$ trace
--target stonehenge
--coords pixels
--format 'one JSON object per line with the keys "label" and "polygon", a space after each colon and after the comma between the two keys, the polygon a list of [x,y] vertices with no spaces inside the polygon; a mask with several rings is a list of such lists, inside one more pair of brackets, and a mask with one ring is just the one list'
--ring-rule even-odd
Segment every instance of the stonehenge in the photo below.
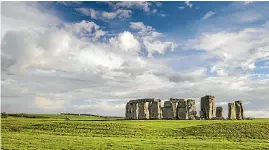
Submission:
{"label": "stonehenge", "polygon": [[187,103],[188,119],[195,119],[197,114],[195,100],[189,99],[188,98]]}
{"label": "stonehenge", "polygon": [[201,98],[201,113],[204,119],[210,119],[214,117],[215,117],[216,112],[215,103],[215,97],[210,95],[207,95]]}
{"label": "stonehenge", "polygon": [[216,117],[218,117],[222,118],[223,116],[223,109],[220,105],[219,107],[216,107]]}
{"label": "stonehenge", "polygon": [[243,109],[242,102],[240,101],[235,101],[235,105],[236,119],[238,120],[242,120],[244,117],[243,113]]}
{"label": "stonehenge", "polygon": [[174,119],[174,111],[177,111],[173,109],[172,102],[170,101],[165,101],[164,103],[164,107],[162,109],[163,118],[168,119]]}
{"label": "stonehenge", "polygon": [[144,99],[130,100],[126,105],[126,111],[125,115],[126,119],[161,119],[162,114],[161,109],[161,100],[159,99],[149,98]]}
{"label": "stonehenge", "polygon": [[[211,95],[206,95],[201,97],[200,108],[199,116],[198,117],[196,106],[196,101],[192,99],[186,99],[188,100],[183,99],[171,98],[167,101],[164,101],[163,106],[160,99],[150,98],[131,100],[127,102],[126,106],[125,119],[135,120],[158,119],[167,119],[190,120],[198,119],[207,120],[221,120],[225,119],[223,113],[223,106],[215,106],[215,97]],[[228,103],[228,115],[227,119],[232,120],[240,120],[244,119],[244,112],[243,108],[242,101],[236,101],[233,103]]]}
{"label": "stonehenge", "polygon": [[178,101],[177,111],[177,115],[178,119],[183,120],[184,120],[188,119],[188,115],[187,102],[183,99]]}
{"label": "stonehenge", "polygon": [[234,103],[228,103],[228,119],[231,120],[235,120],[236,118],[235,107]]}

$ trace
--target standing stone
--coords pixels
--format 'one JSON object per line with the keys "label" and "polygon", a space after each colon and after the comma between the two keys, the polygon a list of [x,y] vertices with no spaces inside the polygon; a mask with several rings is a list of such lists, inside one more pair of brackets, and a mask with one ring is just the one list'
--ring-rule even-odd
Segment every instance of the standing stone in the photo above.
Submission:
{"label": "standing stone", "polygon": [[187,102],[183,99],[184,100],[180,100],[178,103],[177,108],[178,115],[178,119],[183,120],[189,119],[188,118],[188,113],[187,106]]}
{"label": "standing stone", "polygon": [[228,103],[228,119],[231,120],[235,120],[236,118],[235,108],[235,104],[233,103]]}
{"label": "standing stone", "polygon": [[138,115],[139,111],[138,103],[132,103],[130,104],[131,110],[131,115],[130,119],[138,119]]}
{"label": "standing stone", "polygon": [[172,102],[170,101],[165,101],[164,104],[163,111],[162,115],[163,113],[163,119],[173,119],[174,113],[173,115],[173,111]]}
{"label": "standing stone", "polygon": [[210,95],[207,95],[201,98],[201,107],[202,115],[204,118],[205,119],[210,119],[214,117],[215,117],[216,110],[215,105],[215,97]]}
{"label": "standing stone", "polygon": [[149,109],[148,108],[149,102],[141,102],[139,103],[138,104],[139,111],[138,115],[138,119],[149,119]]}
{"label": "standing stone", "polygon": [[235,105],[236,117],[237,120],[241,120],[244,119],[243,110],[242,102],[240,101],[235,101]]}
{"label": "standing stone", "polygon": [[128,101],[126,105],[125,118],[127,119],[131,119],[131,109],[130,104]]}
{"label": "standing stone", "polygon": [[151,102],[149,106],[149,115],[150,119],[161,119],[162,115],[161,102],[160,100],[156,100],[156,101]]}
{"label": "standing stone", "polygon": [[219,106],[220,107],[216,107],[216,117],[219,118],[223,118],[223,107]]}
{"label": "standing stone", "polygon": [[189,99],[187,101],[187,105],[188,119],[195,119],[197,114],[196,109],[195,100]]}
{"label": "standing stone", "polygon": [[175,102],[171,102],[172,106],[173,118],[173,119],[177,119],[177,104],[179,103]]}
{"label": "standing stone", "polygon": [[184,99],[170,98],[170,102],[172,103],[173,117],[174,119],[178,119],[178,112],[177,105],[178,107],[178,102],[184,101]]}

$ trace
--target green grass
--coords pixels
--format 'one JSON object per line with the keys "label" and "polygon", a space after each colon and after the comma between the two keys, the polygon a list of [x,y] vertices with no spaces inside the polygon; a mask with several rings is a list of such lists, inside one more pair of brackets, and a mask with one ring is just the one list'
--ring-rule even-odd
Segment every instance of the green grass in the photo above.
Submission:
{"label": "green grass", "polygon": [[[1,119],[2,139],[2,149],[118,149],[204,149],[269,149],[269,119],[262,119],[235,121],[225,120],[119,120],[111,118],[106,118],[95,116],[71,116],[49,115],[43,115],[49,118],[22,118],[10,117]],[[70,117],[71,121],[65,121],[64,117]]]}

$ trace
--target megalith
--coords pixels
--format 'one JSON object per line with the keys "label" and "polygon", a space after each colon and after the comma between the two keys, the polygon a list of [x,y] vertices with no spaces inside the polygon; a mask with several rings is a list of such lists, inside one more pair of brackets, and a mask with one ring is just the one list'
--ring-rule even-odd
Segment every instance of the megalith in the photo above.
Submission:
{"label": "megalith", "polygon": [[149,119],[149,109],[148,108],[149,102],[139,102],[138,105],[139,111],[138,115],[138,119]]}
{"label": "megalith", "polygon": [[134,102],[132,103],[131,101],[130,106],[130,110],[129,119],[138,119],[138,115],[139,111],[138,103]]}
{"label": "megalith", "polygon": [[162,116],[163,114],[163,119],[173,119],[174,117],[173,109],[172,102],[170,101],[165,101],[164,103],[164,107],[162,109],[163,111]]}
{"label": "megalith", "polygon": [[216,116],[215,113],[216,115],[215,101],[215,97],[210,95],[205,95],[207,96],[201,97],[201,112],[204,119],[210,119]]}
{"label": "megalith", "polygon": [[217,107],[216,108],[216,117],[219,118],[223,118],[223,107],[219,106]]}
{"label": "megalith", "polygon": [[161,119],[162,117],[162,111],[161,104],[161,100],[157,99],[155,100],[149,104],[149,118],[152,119]]}
{"label": "megalith", "polygon": [[178,119],[183,120],[189,119],[188,118],[188,114],[187,103],[184,99],[180,99],[182,100],[178,101],[177,107]]}
{"label": "megalith", "polygon": [[195,102],[195,100],[189,99],[187,101],[187,105],[188,119],[195,119],[197,114]]}
{"label": "megalith", "polygon": [[242,101],[235,101],[235,106],[236,118],[237,120],[241,120],[244,119],[243,110],[243,108]]}
{"label": "megalith", "polygon": [[126,107],[125,115],[126,120],[127,119],[131,119],[131,107],[129,102],[127,102],[125,109]]}
{"label": "megalith", "polygon": [[235,105],[234,103],[228,103],[228,119],[231,120],[235,120],[236,118]]}

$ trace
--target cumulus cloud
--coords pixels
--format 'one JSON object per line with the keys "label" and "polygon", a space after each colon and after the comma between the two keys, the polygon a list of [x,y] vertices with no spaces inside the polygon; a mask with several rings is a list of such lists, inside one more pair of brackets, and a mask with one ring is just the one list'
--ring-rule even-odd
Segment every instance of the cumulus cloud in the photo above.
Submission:
{"label": "cumulus cloud", "polygon": [[111,2],[109,3],[112,7],[116,9],[121,8],[135,8],[144,10],[146,12],[150,11],[150,8],[152,4],[151,2],[141,1],[127,1],[123,2]]}
{"label": "cumulus cloud", "polygon": [[211,17],[216,14],[215,12],[211,11],[208,12],[203,16],[202,20],[205,20]]}
{"label": "cumulus cloud", "polygon": [[245,5],[247,5],[252,3],[254,1],[246,1],[242,3]]}
{"label": "cumulus cloud", "polygon": [[148,57],[149,55],[151,57],[153,53],[165,54],[163,53],[167,52],[165,51],[172,50],[172,52],[177,45],[173,42],[162,41],[161,38],[163,35],[162,33],[156,32],[156,30],[150,26],[146,26],[141,22],[131,22],[130,24],[130,28],[131,28],[138,31],[138,35],[140,38],[140,40],[143,44],[148,53]]}
{"label": "cumulus cloud", "polygon": [[141,46],[138,40],[129,32],[126,31],[118,35],[118,37],[112,38],[109,40],[112,46],[116,48],[118,48],[123,51],[126,51],[132,53],[139,53],[141,48]]}
{"label": "cumulus cloud", "polygon": [[83,7],[79,8],[75,8],[76,11],[86,16],[89,16],[94,19],[109,20],[117,18],[120,19],[124,19],[129,18],[131,17],[133,12],[131,10],[119,9],[116,11],[109,12],[105,11],[101,11],[95,10],[91,8],[86,8]]}
{"label": "cumulus cloud", "polygon": [[261,27],[259,28],[249,28],[243,29],[238,32],[228,32],[208,33],[204,33],[199,37],[195,40],[191,42],[190,46],[197,49],[201,49],[207,51],[208,55],[215,56],[221,60],[217,65],[221,68],[230,67],[228,68],[238,69],[239,66],[243,70],[254,70],[256,61],[265,59],[269,57],[268,44],[269,46],[268,34],[269,36],[268,27]]}
{"label": "cumulus cloud", "polygon": [[115,10],[124,8],[127,9],[138,9],[142,10],[148,14],[155,14],[157,12],[157,8],[162,6],[162,3],[161,2],[157,2],[141,1],[126,1],[124,2],[105,2],[107,3]]}
{"label": "cumulus cloud", "polygon": [[38,13],[44,9],[36,2],[2,2],[1,5],[1,21],[3,22],[1,25],[1,37],[9,30],[15,30],[30,29],[30,30],[37,26],[44,27],[48,26],[49,25],[53,25],[60,24],[62,21],[58,18],[51,12],[47,11],[46,10],[43,14]]}
{"label": "cumulus cloud", "polygon": [[60,4],[66,6],[77,6],[82,4],[82,2],[76,1],[57,1],[57,4]]}
{"label": "cumulus cloud", "polygon": [[99,26],[93,22],[89,22],[89,21],[82,20],[81,22],[70,24],[72,25],[67,24],[66,27],[69,30],[78,35],[81,37],[94,37],[96,39],[100,38],[101,36],[105,35],[106,32],[100,29],[100,26]]}
{"label": "cumulus cloud", "polygon": [[97,19],[100,14],[100,12],[95,10],[91,8],[87,9],[89,8],[80,7],[82,8],[75,8],[76,11],[86,16],[89,16],[94,19]]}
{"label": "cumulus cloud", "polygon": [[189,1],[185,1],[186,6],[190,8],[192,8],[193,4],[192,5]]}

